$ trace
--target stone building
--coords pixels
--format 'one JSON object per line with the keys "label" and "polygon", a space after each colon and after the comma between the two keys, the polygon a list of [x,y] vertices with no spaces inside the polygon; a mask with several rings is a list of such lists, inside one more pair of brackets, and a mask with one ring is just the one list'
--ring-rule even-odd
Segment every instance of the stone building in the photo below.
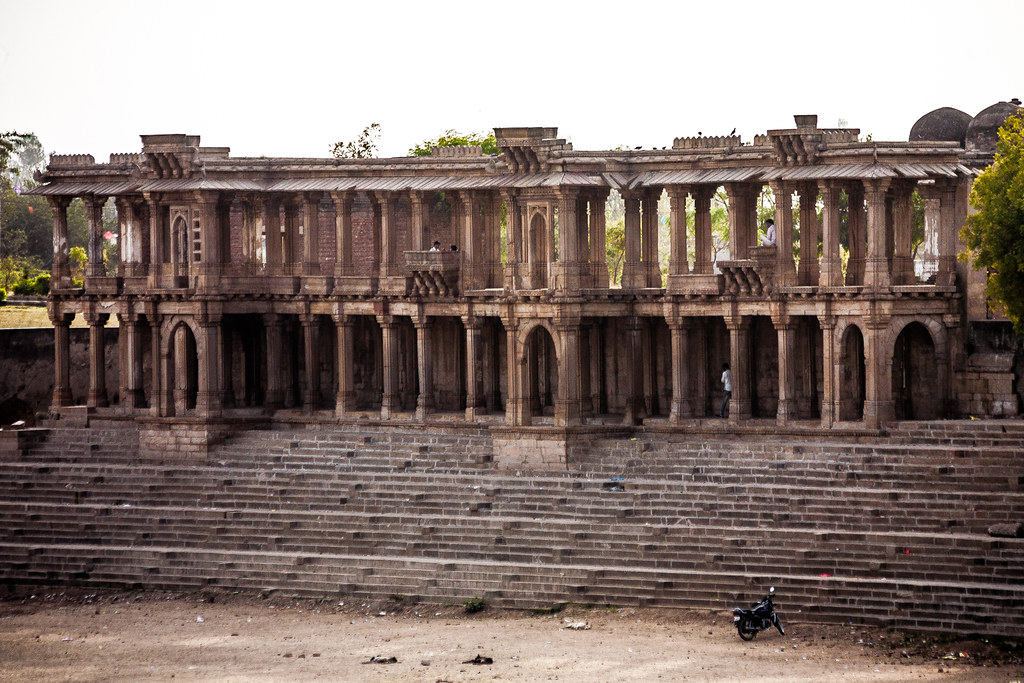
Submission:
{"label": "stone building", "polygon": [[[1012,355],[974,356],[971,325],[994,317],[984,304],[983,279],[956,258],[972,179],[991,158],[990,133],[1017,103],[1000,103],[984,120],[943,108],[921,118],[907,142],[861,141],[857,129],[819,128],[815,116],[797,116],[793,129],[771,130],[746,144],[737,136],[679,138],[660,150],[576,151],[551,128],[495,128],[500,155],[483,155],[478,147],[438,148],[431,157],[356,159],[233,158],[226,147],[201,147],[198,135],[143,135],[140,153],[112,154],[107,164],[86,155],[54,155],[38,189],[54,207],[54,259],[49,311],[55,330],[54,415],[71,421],[97,414],[132,416],[153,449],[179,440],[201,449],[238,424],[269,419],[469,421],[491,426],[498,462],[564,462],[566,443],[583,429],[658,424],[682,430],[717,419],[723,362],[733,369],[727,424],[851,426],[878,431],[893,421],[974,415],[1013,416],[1018,410]],[[120,256],[115,275],[92,257],[81,287],[71,279],[65,210],[74,196],[85,200],[90,222],[89,254],[102,255],[101,209],[112,198],[118,210]],[[625,237],[621,282],[611,285],[606,260],[606,201],[613,190],[625,201]],[[92,334],[89,387],[70,386],[68,326],[75,315],[85,316]],[[728,198],[728,258],[719,258],[712,240],[711,199],[722,190]],[[776,246],[760,246],[757,208],[765,187],[775,195]],[[113,316],[118,326],[118,387],[106,382],[103,335]],[[912,198],[923,203],[925,236],[917,268],[912,251]],[[664,233],[671,250],[665,264],[658,249]],[[672,207],[667,217],[657,213],[664,192]]]}

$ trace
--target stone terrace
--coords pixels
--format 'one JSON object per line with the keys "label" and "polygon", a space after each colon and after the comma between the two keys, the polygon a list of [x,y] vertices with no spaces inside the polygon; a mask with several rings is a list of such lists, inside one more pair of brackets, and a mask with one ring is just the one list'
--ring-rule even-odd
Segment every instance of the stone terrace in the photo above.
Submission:
{"label": "stone terrace", "polygon": [[753,601],[770,585],[776,585],[783,617],[794,621],[863,622],[917,629],[1018,635],[1024,626],[1024,539],[990,537],[990,524],[1024,521],[1024,423],[1005,421],[902,423],[886,438],[761,429],[758,434],[668,434],[651,427],[632,436],[603,436],[575,448],[568,471],[495,470],[487,427],[438,424],[422,430],[372,423],[312,427],[285,423],[232,436],[203,461],[139,459],[137,434],[129,421],[51,430],[19,458],[0,463],[0,576],[6,584],[51,583],[191,590],[206,588],[277,591],[306,596],[400,596],[454,603],[478,595],[495,606],[545,608],[567,602],[723,609]]}

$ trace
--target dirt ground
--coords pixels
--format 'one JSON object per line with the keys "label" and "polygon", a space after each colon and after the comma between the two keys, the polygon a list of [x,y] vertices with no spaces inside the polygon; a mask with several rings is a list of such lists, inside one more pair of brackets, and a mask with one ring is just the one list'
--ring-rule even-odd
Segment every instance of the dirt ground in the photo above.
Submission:
{"label": "dirt ground", "polygon": [[[842,681],[1021,681],[1024,677],[1024,645],[1017,643],[911,636],[875,628],[808,624],[786,613],[783,594],[776,599],[787,634],[768,631],[747,644],[738,638],[727,609],[713,613],[570,605],[558,613],[509,612],[491,608],[469,615],[462,604],[440,605],[413,604],[398,598],[381,601],[350,599],[319,601],[227,593],[194,594],[63,591],[52,588],[5,595],[0,601],[0,681],[112,681],[165,680],[244,681],[626,681],[725,681],[729,680]],[[393,658],[395,663],[370,663],[371,658]],[[489,664],[466,663],[478,657],[494,660]]]}

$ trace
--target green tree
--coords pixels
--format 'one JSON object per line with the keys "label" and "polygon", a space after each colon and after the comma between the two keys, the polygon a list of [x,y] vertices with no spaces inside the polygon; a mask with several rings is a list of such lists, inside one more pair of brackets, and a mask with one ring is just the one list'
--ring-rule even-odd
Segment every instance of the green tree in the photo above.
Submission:
{"label": "green tree", "polygon": [[998,132],[997,152],[993,164],[984,170],[974,183],[970,199],[977,212],[969,216],[961,232],[961,237],[967,248],[964,256],[977,269],[986,268],[989,274],[986,291],[990,300],[1003,308],[1018,333],[1024,333],[1024,109],[1019,109],[1008,117]]}
{"label": "green tree", "polygon": [[375,158],[378,150],[377,141],[380,135],[381,127],[379,123],[373,123],[365,127],[357,140],[348,142],[340,141],[333,144],[331,150],[333,157],[347,159],[358,159]]}
{"label": "green tree", "polygon": [[427,139],[409,150],[409,156],[430,156],[434,147],[445,147],[479,145],[482,149],[483,154],[491,155],[501,153],[494,134],[492,130],[486,134],[478,133],[462,133],[449,129],[435,139]]}

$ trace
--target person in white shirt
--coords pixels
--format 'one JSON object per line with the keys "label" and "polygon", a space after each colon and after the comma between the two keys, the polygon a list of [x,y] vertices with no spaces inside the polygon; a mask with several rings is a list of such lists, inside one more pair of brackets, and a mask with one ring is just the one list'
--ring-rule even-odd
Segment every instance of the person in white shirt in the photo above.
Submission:
{"label": "person in white shirt", "polygon": [[731,396],[732,388],[730,367],[728,363],[723,363],[723,371],[721,381],[723,384],[723,398],[720,410],[716,417],[724,417]]}
{"label": "person in white shirt", "polygon": [[761,246],[776,246],[776,229],[773,219],[768,219],[765,224],[765,233],[761,240]]}
{"label": "person in white shirt", "polygon": [[438,241],[434,241],[432,246],[430,250],[428,251],[433,252],[439,252],[440,250],[440,244],[442,244]]}

